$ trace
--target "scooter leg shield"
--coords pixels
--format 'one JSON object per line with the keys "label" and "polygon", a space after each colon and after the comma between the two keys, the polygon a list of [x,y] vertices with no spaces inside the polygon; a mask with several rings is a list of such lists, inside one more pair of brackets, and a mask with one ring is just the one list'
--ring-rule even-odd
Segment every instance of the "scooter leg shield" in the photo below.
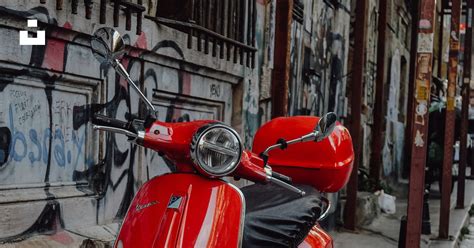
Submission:
{"label": "scooter leg shield", "polygon": [[143,185],[137,193],[127,213],[114,246],[116,247],[239,247],[242,238],[245,204],[243,195],[237,187],[220,180],[208,179],[195,174],[168,174],[154,178]]}

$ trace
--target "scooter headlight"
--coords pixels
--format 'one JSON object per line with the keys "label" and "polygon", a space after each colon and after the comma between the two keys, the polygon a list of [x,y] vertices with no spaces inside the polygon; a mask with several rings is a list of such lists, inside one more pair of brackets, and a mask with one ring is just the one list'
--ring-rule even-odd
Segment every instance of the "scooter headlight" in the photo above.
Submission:
{"label": "scooter headlight", "polygon": [[242,143],[238,134],[231,128],[225,125],[219,123],[217,124],[211,124],[202,128],[194,135],[192,144],[191,145],[191,155],[199,171],[204,174],[211,177],[218,177],[225,176],[233,172],[237,167],[240,161],[242,152]]}

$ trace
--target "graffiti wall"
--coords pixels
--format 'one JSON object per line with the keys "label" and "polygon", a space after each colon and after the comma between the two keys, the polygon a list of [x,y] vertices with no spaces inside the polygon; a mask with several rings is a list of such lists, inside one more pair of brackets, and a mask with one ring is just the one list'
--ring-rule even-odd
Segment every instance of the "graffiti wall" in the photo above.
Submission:
{"label": "graffiti wall", "polygon": [[[93,12],[89,19],[81,15],[72,15],[69,5],[58,11],[52,0],[43,5],[38,2],[6,0],[0,4],[0,100],[0,212],[7,213],[0,216],[0,243],[26,238],[36,233],[48,233],[80,226],[97,225],[121,221],[138,187],[152,177],[175,170],[174,166],[153,151],[130,144],[124,136],[99,133],[93,130],[90,118],[95,112],[122,120],[130,120],[133,116],[142,116],[144,107],[134,90],[109,67],[100,65],[93,57],[90,47],[90,34],[99,27],[99,16]],[[248,145],[258,125],[258,86],[256,72],[244,66],[215,58],[187,48],[186,34],[143,19],[143,31],[139,36],[119,26],[117,30],[123,34],[125,42],[132,47],[121,62],[159,111],[159,120],[173,122],[181,122],[202,119],[216,119],[236,126]],[[45,46],[18,46],[19,30],[25,30],[27,18],[39,19],[39,30],[46,30],[47,37]],[[112,5],[108,5],[107,23],[103,26],[113,26]],[[78,12],[85,11],[84,6],[79,6]],[[235,118],[235,112],[239,113],[239,118]]]}
{"label": "graffiti wall", "polygon": [[334,111],[341,117],[346,116],[347,110],[346,88],[347,76],[347,57],[349,42],[350,1],[303,1],[305,12],[304,20],[300,23],[293,19],[291,56],[292,62],[290,85],[290,95],[289,110],[291,114],[320,115],[326,112]]}
{"label": "graffiti wall", "polygon": [[406,3],[402,1],[393,1],[389,8],[389,24],[388,35],[390,42],[387,49],[388,53],[385,59],[385,63],[387,66],[385,73],[386,77],[385,94],[384,100],[387,102],[385,112],[385,127],[384,140],[382,152],[383,160],[383,176],[391,181],[396,181],[403,179],[404,157],[404,149],[407,106],[408,92],[408,73],[410,53],[409,50],[409,43],[410,35],[409,29],[411,21]]}
{"label": "graffiti wall", "polygon": [[384,115],[383,126],[383,145],[382,150],[383,164],[381,165],[383,169],[382,176],[392,181],[396,181],[401,178],[403,165],[404,139],[404,132],[406,124],[408,85],[408,63],[410,55],[409,50],[409,29],[411,20],[407,8],[406,2],[402,1],[389,1],[386,7],[388,12],[387,21],[388,19],[385,47],[385,67],[384,71],[376,71],[377,64],[378,28],[379,23],[378,12],[378,1],[369,1],[368,14],[368,30],[366,47],[367,51],[363,93],[363,115],[362,122],[364,135],[363,146],[362,165],[367,168],[369,167],[372,154],[372,132],[374,124],[373,115],[375,100],[375,90],[377,73],[383,73],[384,77],[384,102],[383,111]]}

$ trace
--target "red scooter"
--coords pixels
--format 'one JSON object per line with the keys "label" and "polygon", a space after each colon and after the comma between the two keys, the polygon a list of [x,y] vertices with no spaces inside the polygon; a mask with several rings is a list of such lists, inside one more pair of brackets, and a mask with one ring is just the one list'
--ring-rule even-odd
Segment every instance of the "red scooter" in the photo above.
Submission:
{"label": "red scooter", "polygon": [[[316,224],[327,215],[331,204],[319,192],[336,192],[346,184],[350,174],[354,157],[351,138],[347,129],[337,122],[335,113],[328,113],[322,118],[307,116],[276,118],[262,126],[255,135],[252,151],[245,150],[238,134],[229,125],[211,120],[203,120],[184,123],[167,123],[156,120],[156,110],[135,84],[119,61],[125,46],[120,35],[112,28],[101,28],[96,31],[91,41],[94,56],[102,63],[108,63],[136,90],[150,111],[145,120],[121,121],[103,116],[96,115],[93,121],[94,129],[127,135],[129,141],[158,152],[176,165],[177,172],[155,177],[144,184],[136,194],[124,219],[114,246],[118,248],[129,247],[333,247],[333,239]],[[251,180],[256,183],[240,189],[228,182],[225,177]]]}

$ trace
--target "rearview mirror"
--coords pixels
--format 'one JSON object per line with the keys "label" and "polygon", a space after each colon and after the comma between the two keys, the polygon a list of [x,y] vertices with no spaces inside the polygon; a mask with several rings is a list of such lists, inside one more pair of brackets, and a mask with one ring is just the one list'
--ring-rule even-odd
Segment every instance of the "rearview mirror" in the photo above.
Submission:
{"label": "rearview mirror", "polygon": [[94,55],[97,60],[102,64],[110,64],[121,77],[122,77],[133,87],[150,110],[152,110],[152,115],[157,118],[157,113],[155,108],[131,78],[127,71],[119,61],[120,57],[125,53],[125,44],[122,37],[119,32],[112,28],[107,27],[103,27],[96,30],[91,40],[91,48]]}
{"label": "rearview mirror", "polygon": [[315,133],[317,133],[315,140],[317,142],[322,140],[328,137],[333,131],[336,125],[337,117],[335,113],[331,112],[330,112],[321,117],[315,129]]}
{"label": "rearview mirror", "polygon": [[95,57],[101,64],[106,63],[113,64],[125,51],[125,44],[122,37],[119,32],[114,29],[107,27],[103,27],[96,30],[91,40],[91,45],[92,51]]}

